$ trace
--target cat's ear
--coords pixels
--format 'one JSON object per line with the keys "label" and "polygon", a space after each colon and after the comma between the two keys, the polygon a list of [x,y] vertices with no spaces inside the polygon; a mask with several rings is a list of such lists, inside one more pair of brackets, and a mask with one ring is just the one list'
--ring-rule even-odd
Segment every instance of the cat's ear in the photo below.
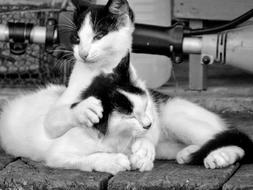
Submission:
{"label": "cat's ear", "polygon": [[127,1],[128,0],[109,0],[106,6],[108,9],[110,13],[117,15],[122,15],[127,13],[128,15],[129,11],[129,5]]}
{"label": "cat's ear", "polygon": [[113,70],[113,73],[120,77],[128,77],[129,73],[130,57],[129,52],[128,55],[125,56],[120,62]]}
{"label": "cat's ear", "polygon": [[86,10],[90,5],[90,1],[84,0],[71,0],[72,3],[77,10]]}

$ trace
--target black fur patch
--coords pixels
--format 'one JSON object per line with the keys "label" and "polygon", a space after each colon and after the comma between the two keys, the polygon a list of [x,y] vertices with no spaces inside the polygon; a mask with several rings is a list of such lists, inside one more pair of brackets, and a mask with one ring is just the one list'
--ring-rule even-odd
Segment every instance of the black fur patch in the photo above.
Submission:
{"label": "black fur patch", "polygon": [[213,139],[209,141],[205,144],[196,152],[191,155],[191,160],[190,164],[203,164],[203,161],[206,156],[211,152],[219,148],[227,146],[237,146],[241,148],[245,151],[245,155],[241,162],[246,163],[253,163],[253,143],[252,141],[247,135],[236,129],[230,129],[232,130],[227,130],[216,135]]}
{"label": "black fur patch", "polygon": [[[99,123],[93,126],[103,134],[105,134],[107,130],[108,120],[111,113],[115,110],[119,111],[121,113],[127,114],[131,114],[133,110],[133,106],[130,100],[124,95],[119,92],[119,90],[123,90],[131,93],[140,95],[144,95],[146,93],[142,89],[132,84],[129,71],[129,54],[124,58],[123,58],[116,68],[115,68],[111,74],[103,74],[103,73],[98,76],[94,78],[90,86],[86,89],[85,89],[81,95],[81,100],[85,99],[91,96],[93,96],[101,100],[103,109],[103,116]],[[72,105],[72,109],[78,104],[76,103]]]}
{"label": "black fur patch", "polygon": [[155,103],[158,105],[166,103],[168,100],[172,98],[172,97],[168,95],[158,91],[157,90],[149,89],[149,91]]}

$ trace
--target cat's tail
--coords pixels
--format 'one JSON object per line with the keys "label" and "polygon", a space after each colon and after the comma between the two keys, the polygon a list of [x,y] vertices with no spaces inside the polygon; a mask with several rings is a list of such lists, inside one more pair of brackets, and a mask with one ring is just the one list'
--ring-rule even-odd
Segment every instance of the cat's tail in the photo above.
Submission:
{"label": "cat's tail", "polygon": [[245,153],[245,154],[241,161],[243,163],[253,163],[253,142],[248,135],[236,129],[231,129],[222,132],[214,136],[214,138],[205,143],[198,151],[194,152],[191,156],[191,160],[189,164],[203,164],[204,157],[205,158],[206,158],[208,154],[217,149],[220,148],[228,146],[237,146],[243,149]]}

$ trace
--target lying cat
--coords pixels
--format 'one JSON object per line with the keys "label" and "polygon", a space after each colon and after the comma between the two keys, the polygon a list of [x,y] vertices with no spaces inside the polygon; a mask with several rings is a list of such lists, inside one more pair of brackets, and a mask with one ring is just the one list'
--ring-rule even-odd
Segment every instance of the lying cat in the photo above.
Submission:
{"label": "lying cat", "polygon": [[[241,159],[252,162],[252,141],[244,134],[236,130],[230,130],[222,119],[215,114],[195,104],[180,98],[171,98],[155,91],[148,91],[144,84],[139,80],[131,64],[122,69],[121,64],[126,62],[131,46],[133,27],[133,14],[126,0],[109,0],[106,6],[84,8],[76,1],[74,2],[77,8],[74,18],[75,23],[72,37],[73,49],[73,54],[76,60],[67,88],[53,85],[33,93],[22,96],[10,102],[5,108],[1,116],[0,133],[2,146],[7,152],[16,156],[25,156],[34,160],[43,161],[50,166],[77,169],[88,171],[94,170],[115,173],[133,168],[143,171],[152,169],[154,159],[176,159],[179,164],[194,163],[204,163],[206,168],[218,168],[230,165]],[[114,82],[115,74],[119,76],[124,76],[115,79],[125,82]],[[108,98],[112,102],[116,102],[108,105]],[[108,93],[114,96],[103,96]]]}
{"label": "lying cat", "polygon": [[[155,135],[157,128],[151,126],[150,114],[155,115],[152,111],[155,108],[150,104],[147,92],[138,86],[138,82],[135,84],[130,80],[128,55],[126,56],[110,74],[101,74],[95,78],[82,95],[83,100],[70,106],[71,111],[69,116],[60,119],[66,121],[70,118],[79,120],[79,106],[86,107],[87,112],[80,116],[87,116],[90,108],[97,113],[100,108],[101,103],[104,107],[103,114],[97,128],[91,128],[81,123],[77,125],[73,123],[73,127],[58,138],[50,138],[45,130],[43,123],[50,109],[64,91],[64,87],[58,86],[49,86],[42,90],[19,97],[11,102],[6,106],[2,115],[0,131],[2,146],[7,152],[16,156],[23,156],[38,161],[44,161],[46,165],[53,167],[60,167],[70,169],[78,169],[86,171],[96,170],[115,174],[120,171],[128,170],[132,167],[129,158],[132,154],[132,146],[138,138],[144,138],[148,135]],[[153,160],[150,160],[149,165],[152,169]],[[98,97],[102,101],[98,102]]]}

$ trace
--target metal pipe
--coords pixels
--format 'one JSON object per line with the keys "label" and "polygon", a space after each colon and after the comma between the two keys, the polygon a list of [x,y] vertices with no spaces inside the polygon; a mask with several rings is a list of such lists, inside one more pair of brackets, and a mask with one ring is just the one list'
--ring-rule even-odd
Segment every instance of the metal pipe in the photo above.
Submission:
{"label": "metal pipe", "polygon": [[44,44],[46,40],[46,27],[35,26],[37,27],[33,27],[32,32],[31,30],[30,40],[33,44],[34,43]]}
{"label": "metal pipe", "polygon": [[0,35],[1,33],[0,37],[0,41],[8,41],[9,39],[9,29],[7,25],[1,24],[0,25]]}
{"label": "metal pipe", "polygon": [[195,38],[197,37],[193,38],[187,37],[183,39],[183,51],[184,53],[195,54],[200,54],[202,49],[202,43],[203,43],[201,38]]}
{"label": "metal pipe", "polygon": [[224,58],[225,56],[224,63],[225,63],[252,73],[253,73],[253,64],[252,60],[253,44],[253,27],[252,25],[250,26],[244,27],[232,30],[227,33],[226,38],[224,41]]}
{"label": "metal pipe", "polygon": [[[30,42],[33,43],[45,44],[46,40],[47,30],[46,32],[47,28],[46,27],[38,26],[33,26],[31,30],[30,37]],[[9,25],[1,24],[0,25],[0,41],[4,42],[8,42],[9,41],[10,29],[8,26]],[[57,39],[57,31],[56,32],[55,30],[53,39]],[[24,37],[26,34],[26,30],[24,27]]]}

